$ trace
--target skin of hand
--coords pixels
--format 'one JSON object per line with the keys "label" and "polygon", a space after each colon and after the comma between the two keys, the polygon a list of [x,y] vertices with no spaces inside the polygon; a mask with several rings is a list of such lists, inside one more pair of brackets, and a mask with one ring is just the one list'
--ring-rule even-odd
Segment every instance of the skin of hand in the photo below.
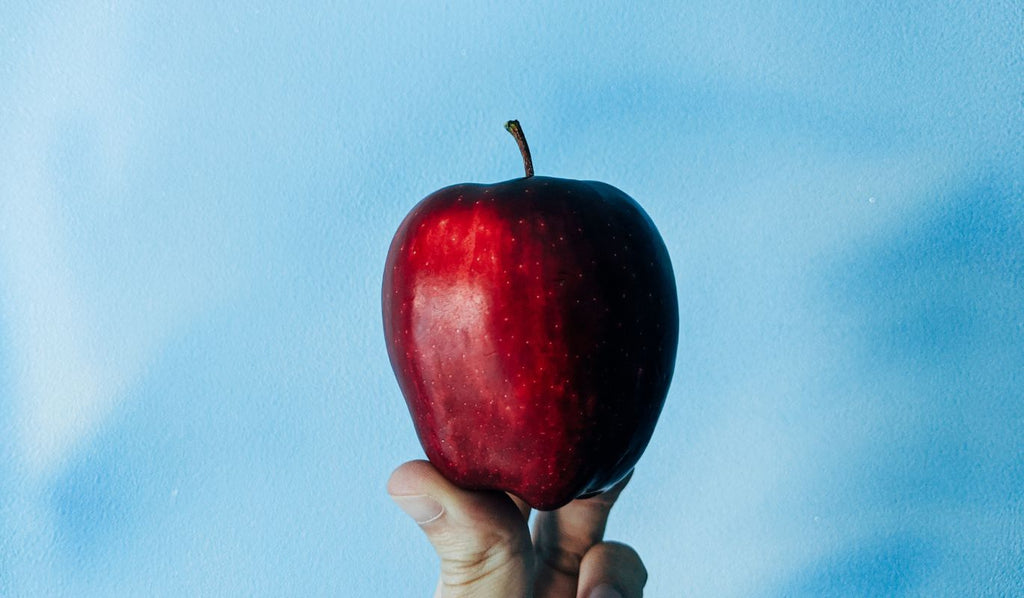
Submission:
{"label": "skin of hand", "polygon": [[648,574],[637,552],[625,544],[603,541],[608,515],[615,501],[628,481],[628,477],[610,490],[592,498],[576,500],[558,510],[535,513],[532,536],[529,527],[530,508],[516,497],[497,491],[469,491],[458,488],[446,479],[427,461],[418,460],[403,464],[392,473],[387,485],[389,496],[420,525],[440,559],[441,572],[434,598],[640,598]]}

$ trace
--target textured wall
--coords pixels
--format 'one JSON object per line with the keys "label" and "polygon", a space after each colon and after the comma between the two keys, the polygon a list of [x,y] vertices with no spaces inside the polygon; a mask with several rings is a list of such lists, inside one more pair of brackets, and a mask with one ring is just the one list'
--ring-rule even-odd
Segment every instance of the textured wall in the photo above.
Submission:
{"label": "textured wall", "polygon": [[0,11],[0,596],[398,596],[430,594],[436,566],[427,542],[383,492],[391,468],[421,454],[383,349],[377,294],[389,237],[413,202],[445,184],[519,177],[519,154],[501,125],[515,116],[526,128],[539,174],[604,180],[635,196],[655,219],[671,251],[681,292],[682,334],[676,380],[654,439],[613,516],[608,535],[635,545],[649,566],[649,596],[1002,596],[1024,593],[1024,178],[1024,37],[1020,2],[850,2],[716,3],[707,8],[607,1],[484,7],[471,2],[310,4],[288,8],[240,3],[21,3]]}

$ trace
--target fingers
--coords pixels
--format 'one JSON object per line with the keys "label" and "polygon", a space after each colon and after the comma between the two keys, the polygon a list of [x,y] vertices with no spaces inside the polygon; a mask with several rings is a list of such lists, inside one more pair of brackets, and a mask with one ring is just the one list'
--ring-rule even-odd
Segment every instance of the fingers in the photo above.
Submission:
{"label": "fingers", "polygon": [[611,508],[628,481],[629,475],[609,491],[591,498],[576,500],[555,511],[536,513],[533,535],[537,564],[535,590],[538,597],[557,596],[571,596],[576,591],[582,560],[591,548],[602,540]]}
{"label": "fingers", "polygon": [[619,598],[641,598],[644,586],[647,580],[647,571],[635,550],[624,544],[613,542],[605,542],[596,545],[589,550],[582,559],[579,575],[579,588],[577,596],[581,598],[615,598],[616,594],[609,592],[616,591]]}
{"label": "fingers", "polygon": [[446,598],[469,596],[519,597],[528,595],[533,566],[532,548],[527,526],[518,507],[506,494],[498,492],[471,492],[460,489],[444,478],[428,461],[413,461],[400,466],[392,475],[387,486],[388,492],[396,503],[420,525],[441,560],[441,573],[436,596]]}

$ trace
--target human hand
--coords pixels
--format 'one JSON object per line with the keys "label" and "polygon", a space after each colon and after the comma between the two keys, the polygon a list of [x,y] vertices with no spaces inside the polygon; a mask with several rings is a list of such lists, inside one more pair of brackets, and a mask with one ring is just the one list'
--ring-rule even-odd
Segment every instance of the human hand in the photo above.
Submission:
{"label": "human hand", "polygon": [[396,469],[386,487],[393,500],[418,523],[439,556],[441,572],[434,598],[640,598],[648,576],[639,555],[628,545],[602,541],[610,509],[629,478],[607,492],[591,498],[576,500],[558,510],[536,513],[532,536],[528,524],[530,509],[525,503],[505,493],[494,491],[466,491],[449,482],[428,461],[410,461]]}

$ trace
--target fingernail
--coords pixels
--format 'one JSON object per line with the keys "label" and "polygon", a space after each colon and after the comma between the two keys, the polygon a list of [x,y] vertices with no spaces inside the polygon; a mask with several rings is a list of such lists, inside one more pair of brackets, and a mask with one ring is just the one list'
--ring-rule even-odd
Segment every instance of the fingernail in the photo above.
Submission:
{"label": "fingernail", "polygon": [[444,508],[439,502],[427,495],[395,496],[390,496],[399,507],[419,524],[425,524],[437,519],[444,513]]}
{"label": "fingernail", "polygon": [[608,584],[601,584],[593,589],[587,598],[622,598],[622,594],[614,587]]}

